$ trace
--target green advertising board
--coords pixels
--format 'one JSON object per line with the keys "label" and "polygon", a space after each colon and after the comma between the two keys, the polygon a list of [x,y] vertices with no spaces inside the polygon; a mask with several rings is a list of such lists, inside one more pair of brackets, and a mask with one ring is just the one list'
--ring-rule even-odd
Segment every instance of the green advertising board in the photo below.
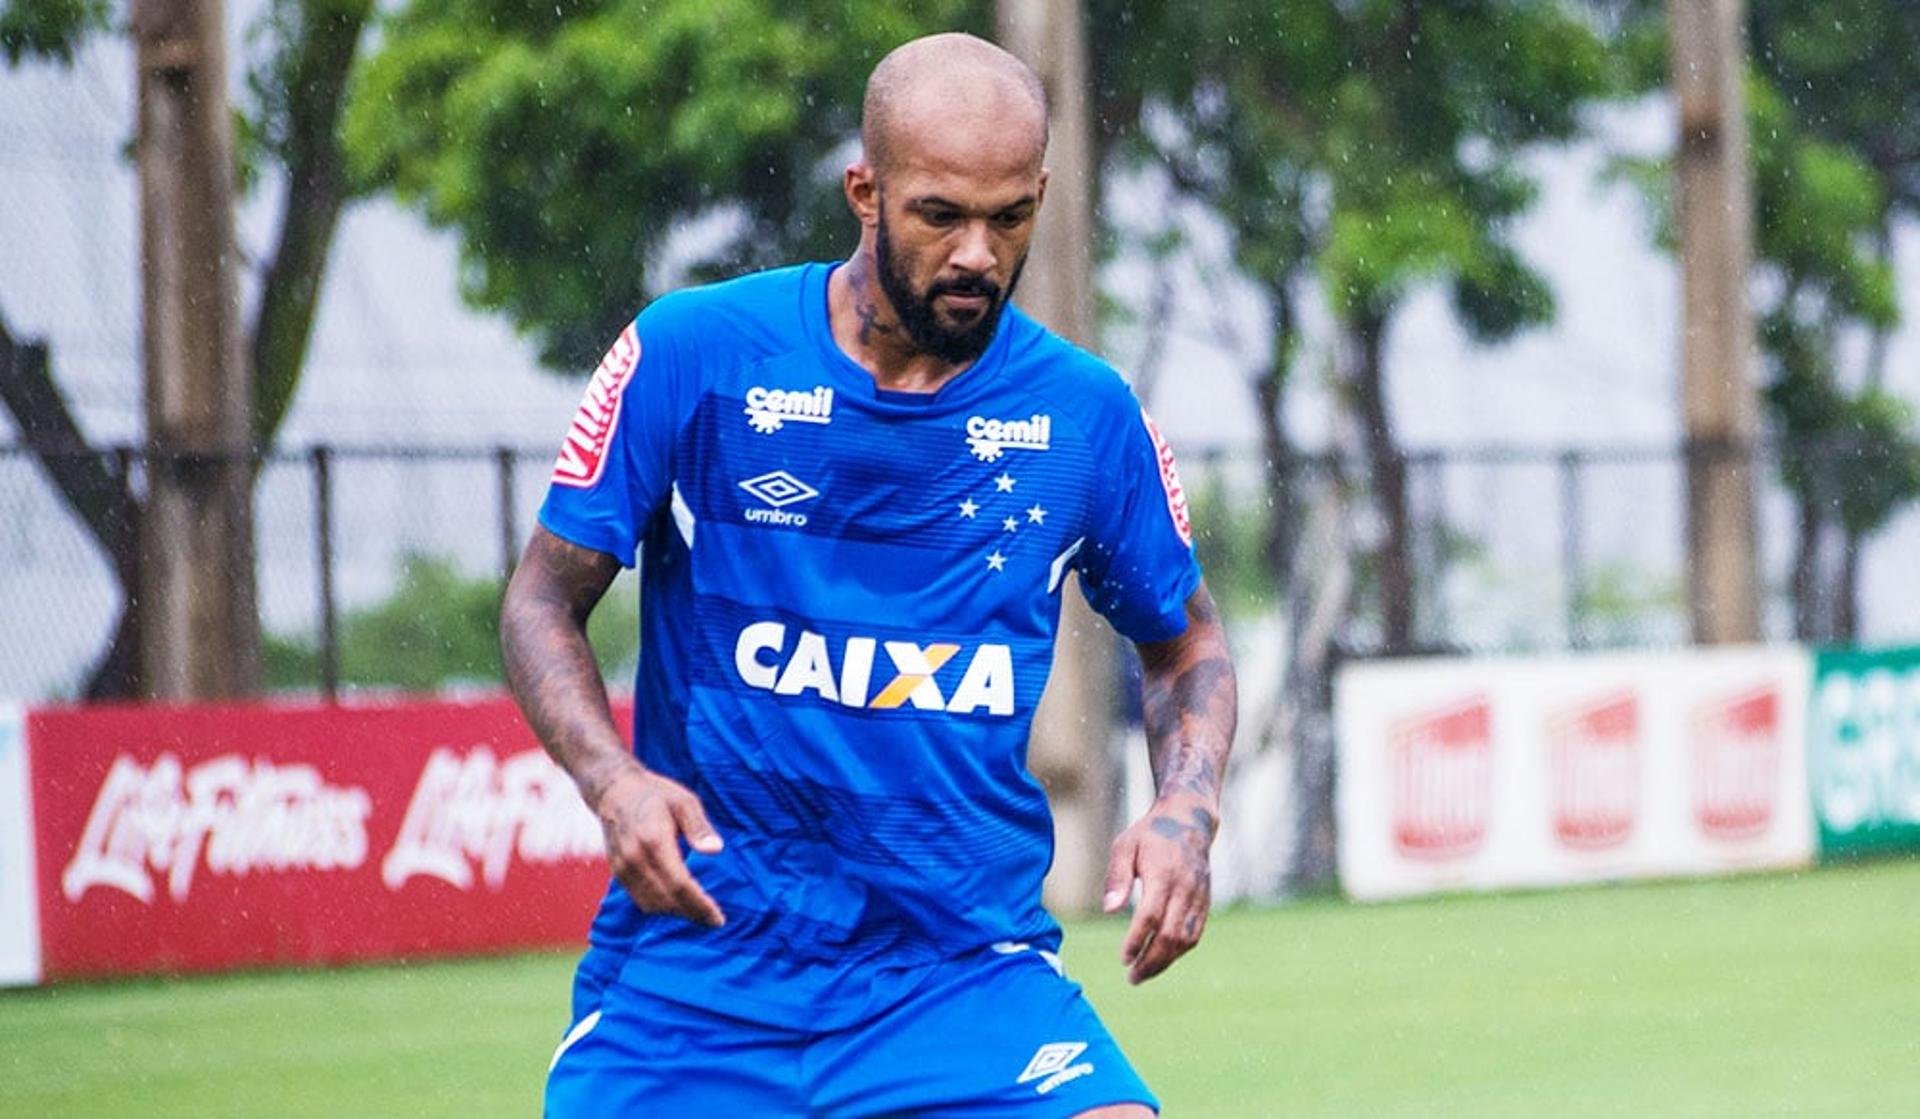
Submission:
{"label": "green advertising board", "polygon": [[1844,649],[1817,652],[1809,716],[1808,764],[1822,858],[1842,859],[1889,851],[1920,851],[1920,647],[1877,650]]}

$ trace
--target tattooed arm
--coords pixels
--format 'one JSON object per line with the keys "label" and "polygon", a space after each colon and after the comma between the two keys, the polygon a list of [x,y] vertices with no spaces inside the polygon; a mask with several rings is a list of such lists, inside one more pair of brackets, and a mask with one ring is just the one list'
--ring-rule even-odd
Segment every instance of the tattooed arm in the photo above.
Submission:
{"label": "tattooed arm", "polygon": [[1130,982],[1137,984],[1162,972],[1200,940],[1210,908],[1210,848],[1218,826],[1220,791],[1236,723],[1236,683],[1224,635],[1213,600],[1203,584],[1186,602],[1188,629],[1170,641],[1138,645],[1144,671],[1143,697],[1149,750],[1158,795],[1153,807],[1114,842],[1108,870],[1104,907],[1114,913],[1124,904],[1136,878],[1141,886],[1139,901],[1121,949]]}
{"label": "tattooed arm", "polygon": [[696,796],[682,785],[646,769],[625,745],[614,723],[599,669],[586,637],[586,620],[620,569],[618,559],[570,543],[538,527],[510,583],[502,607],[501,636],[507,680],[528,721],[550,755],[568,772],[603,826],[611,869],[643,911],[674,914],[712,927],[724,923],[724,915],[689,873],[679,845],[682,835],[697,852],[717,853],[722,847]]}

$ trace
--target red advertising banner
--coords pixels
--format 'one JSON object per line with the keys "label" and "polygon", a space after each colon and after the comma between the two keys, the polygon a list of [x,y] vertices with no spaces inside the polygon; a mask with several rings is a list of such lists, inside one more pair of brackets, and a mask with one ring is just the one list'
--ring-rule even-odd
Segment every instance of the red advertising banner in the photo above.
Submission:
{"label": "red advertising banner", "polygon": [[26,723],[36,847],[43,979],[352,961],[580,944],[607,879],[600,830],[564,774],[541,751],[510,700],[466,704],[426,703],[376,707],[265,706],[113,707],[28,712]]}

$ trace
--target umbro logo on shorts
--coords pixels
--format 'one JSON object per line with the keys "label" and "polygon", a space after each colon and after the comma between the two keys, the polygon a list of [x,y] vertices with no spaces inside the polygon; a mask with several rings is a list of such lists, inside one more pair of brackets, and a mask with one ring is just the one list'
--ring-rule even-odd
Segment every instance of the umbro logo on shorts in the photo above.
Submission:
{"label": "umbro logo on shorts", "polygon": [[1037,1080],[1036,1093],[1044,1095],[1069,1082],[1092,1073],[1095,1069],[1091,1062],[1074,1062],[1089,1047],[1083,1042],[1058,1042],[1043,1045],[1038,1049],[1016,1082],[1022,1085]]}

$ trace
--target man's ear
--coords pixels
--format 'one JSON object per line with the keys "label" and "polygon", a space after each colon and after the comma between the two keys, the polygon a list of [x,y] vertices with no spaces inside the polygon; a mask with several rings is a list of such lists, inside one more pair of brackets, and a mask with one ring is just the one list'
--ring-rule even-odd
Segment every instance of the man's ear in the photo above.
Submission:
{"label": "man's ear", "polygon": [[878,224],[879,217],[879,194],[877,180],[873,169],[865,160],[848,165],[844,175],[843,190],[851,211],[863,227],[872,227]]}

